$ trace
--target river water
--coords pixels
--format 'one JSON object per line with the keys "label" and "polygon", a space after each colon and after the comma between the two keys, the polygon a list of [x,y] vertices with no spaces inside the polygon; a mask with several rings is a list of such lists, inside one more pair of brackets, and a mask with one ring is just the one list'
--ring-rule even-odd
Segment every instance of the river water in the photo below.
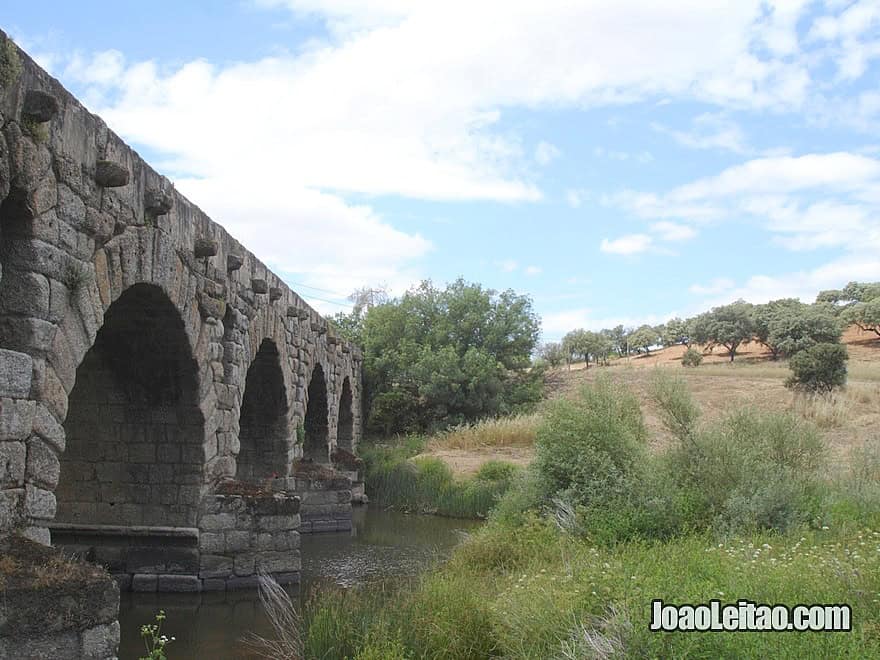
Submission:
{"label": "river water", "polygon": [[[328,586],[350,587],[376,580],[414,575],[434,562],[443,559],[479,522],[428,516],[415,516],[358,506],[354,511],[353,532],[302,535],[302,584],[292,592],[297,598]],[[165,610],[167,618],[163,625],[163,633],[176,638],[167,648],[169,660],[186,659],[224,660],[249,657],[240,640],[249,632],[270,636],[271,632],[262,610],[258,595],[253,591],[235,591],[223,593],[189,594],[147,594],[123,593],[120,606],[121,641],[119,653],[120,660],[133,660],[146,653],[139,631],[141,625],[152,622],[154,614],[160,609]]]}

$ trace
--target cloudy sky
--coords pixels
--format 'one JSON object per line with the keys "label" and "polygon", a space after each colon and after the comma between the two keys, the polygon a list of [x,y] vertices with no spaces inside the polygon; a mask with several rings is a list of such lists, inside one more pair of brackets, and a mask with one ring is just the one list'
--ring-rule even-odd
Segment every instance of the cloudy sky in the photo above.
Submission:
{"label": "cloudy sky", "polygon": [[876,0],[582,0],[442,0],[245,0],[227,2],[155,0],[148,3],[70,2],[10,3],[3,10],[2,27],[177,186],[326,313],[345,309],[345,297],[357,286],[384,284],[397,294],[426,276],[442,283],[457,277],[531,294],[544,321],[545,339],[555,339],[571,328],[660,321],[741,297],[756,302],[787,295],[812,300],[817,290],[880,276],[880,2]]}

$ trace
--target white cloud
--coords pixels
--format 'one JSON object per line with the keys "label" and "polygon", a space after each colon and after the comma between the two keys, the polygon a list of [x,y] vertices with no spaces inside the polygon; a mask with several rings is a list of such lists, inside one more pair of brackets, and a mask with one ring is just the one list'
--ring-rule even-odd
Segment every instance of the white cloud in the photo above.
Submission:
{"label": "white cloud", "polygon": [[561,150],[554,145],[545,141],[540,141],[536,147],[535,152],[535,159],[538,164],[542,166],[546,166],[561,155]]}
{"label": "white cloud", "polygon": [[600,246],[601,251],[612,254],[631,255],[637,254],[648,250],[652,244],[652,239],[649,235],[643,234],[630,234],[613,240],[603,239]]}
{"label": "white cloud", "polygon": [[632,160],[643,164],[654,161],[654,155],[647,151],[643,151],[635,153],[624,151],[609,149],[602,147],[595,147],[593,151],[594,156],[601,158],[605,158],[622,162]]}
{"label": "white cloud", "polygon": [[870,255],[858,257],[848,256],[822,265],[813,269],[794,272],[778,275],[756,275],[751,277],[741,286],[729,289],[725,293],[703,303],[703,307],[725,304],[740,298],[759,305],[770,300],[792,297],[800,299],[804,302],[813,302],[819,291],[831,288],[838,288],[849,281],[873,281],[880,280],[880,261]]}
{"label": "white cloud", "polygon": [[672,242],[688,240],[696,236],[696,232],[693,228],[689,226],[666,221],[662,221],[651,224],[651,231],[656,233],[661,240]]}
{"label": "white cloud", "polygon": [[739,125],[720,114],[705,113],[694,118],[690,132],[678,130],[654,122],[651,127],[656,131],[670,136],[678,143],[690,148],[699,149],[716,149],[729,151],[739,154],[744,154],[750,152],[744,133]]}
{"label": "white cloud", "polygon": [[812,154],[796,157],[788,156],[756,159],[660,194],[627,191],[604,197],[604,203],[621,207],[643,218],[677,218],[699,223],[745,220],[772,233],[779,244],[790,250],[805,250],[832,246],[855,252],[880,249],[880,160],[859,154],[839,152],[827,154]]}
{"label": "white cloud", "polygon": [[543,272],[541,268],[537,266],[531,265],[526,267],[525,271],[526,275],[533,276],[539,275]]}
{"label": "white cloud", "polygon": [[495,265],[500,268],[503,272],[508,273],[513,272],[518,269],[519,265],[517,261],[512,259],[506,259],[506,260],[495,262]]}

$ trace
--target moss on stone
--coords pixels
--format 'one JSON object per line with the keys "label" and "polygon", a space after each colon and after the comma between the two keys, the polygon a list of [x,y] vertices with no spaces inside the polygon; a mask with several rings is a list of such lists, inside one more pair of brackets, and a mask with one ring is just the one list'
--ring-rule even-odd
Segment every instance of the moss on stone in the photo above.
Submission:
{"label": "moss on stone", "polygon": [[16,46],[12,40],[8,38],[0,37],[1,42],[0,45],[0,85],[7,87],[17,81],[22,71],[21,59]]}
{"label": "moss on stone", "polygon": [[21,126],[24,133],[28,134],[37,144],[43,144],[48,141],[49,135],[48,124],[44,122],[40,122],[30,118],[23,118],[21,122]]}

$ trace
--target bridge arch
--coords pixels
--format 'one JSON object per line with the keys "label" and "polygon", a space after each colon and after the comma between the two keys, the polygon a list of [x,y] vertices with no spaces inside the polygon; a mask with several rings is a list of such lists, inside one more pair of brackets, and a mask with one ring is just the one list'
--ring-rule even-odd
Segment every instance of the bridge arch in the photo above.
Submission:
{"label": "bridge arch", "polygon": [[181,315],[163,290],[156,285],[140,283],[127,288],[108,308],[94,341],[76,369],[75,382],[68,397],[68,411],[63,426],[66,436],[66,449],[60,458],[60,476],[56,492],[58,503],[56,522],[77,524],[165,526],[194,527],[197,523],[204,464],[204,417],[199,407],[198,372]]}
{"label": "bridge arch", "polygon": [[329,461],[329,410],[328,391],[325,373],[321,364],[316,364],[312,372],[306,395],[306,408],[304,420],[304,432],[303,455],[305,459],[325,463]]}
{"label": "bridge arch", "polygon": [[354,447],[354,422],[353,399],[350,377],[346,376],[343,380],[339,402],[337,425],[337,446],[348,451],[353,451]]}
{"label": "bridge arch", "polygon": [[257,481],[286,475],[288,470],[290,427],[288,413],[287,391],[277,345],[271,339],[263,339],[246,375],[240,413],[240,448],[237,460],[236,478],[245,481]]}

